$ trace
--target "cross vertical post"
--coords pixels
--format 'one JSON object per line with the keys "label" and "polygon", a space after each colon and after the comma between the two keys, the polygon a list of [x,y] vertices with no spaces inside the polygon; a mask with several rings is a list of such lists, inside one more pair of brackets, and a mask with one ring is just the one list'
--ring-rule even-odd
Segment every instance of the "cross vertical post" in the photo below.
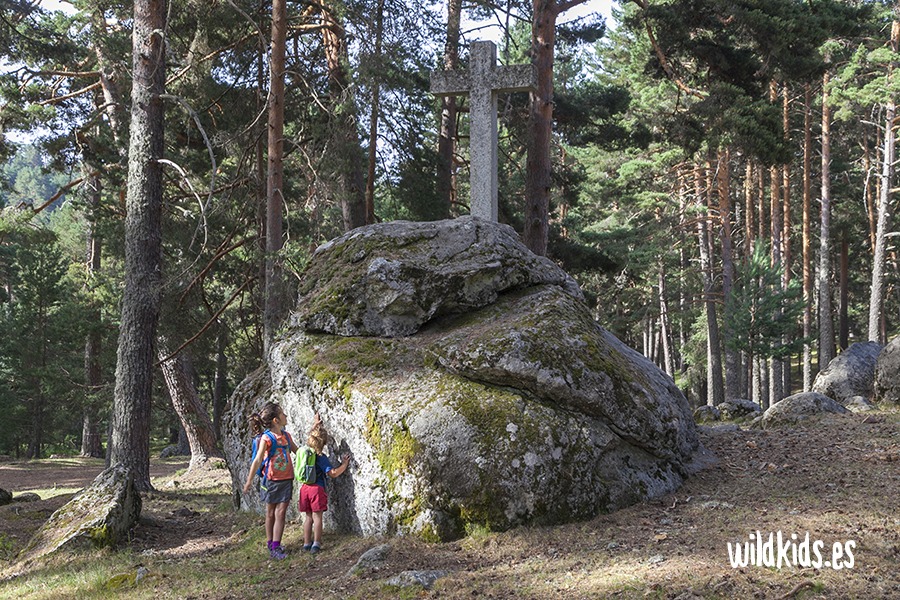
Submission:
{"label": "cross vertical post", "polygon": [[470,53],[470,64],[467,71],[444,71],[431,73],[431,92],[436,95],[470,95],[470,213],[474,216],[493,221],[498,221],[498,149],[497,98],[499,92],[530,91],[534,89],[536,80],[535,67],[530,65],[496,66],[496,45],[489,41],[472,42]]}

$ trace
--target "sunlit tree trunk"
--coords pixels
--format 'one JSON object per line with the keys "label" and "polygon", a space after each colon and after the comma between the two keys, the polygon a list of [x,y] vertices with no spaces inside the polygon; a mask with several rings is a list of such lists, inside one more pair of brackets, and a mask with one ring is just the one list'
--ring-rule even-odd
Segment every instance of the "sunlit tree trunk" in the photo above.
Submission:
{"label": "sunlit tree trunk", "polygon": [[828,101],[829,72],[823,75],[821,151],[822,151],[820,236],[818,285],[819,289],[818,315],[819,321],[819,371],[823,370],[836,355],[832,311],[831,260],[830,243],[831,211],[831,113]]}
{"label": "sunlit tree trunk", "polygon": [[[890,222],[890,206],[892,199],[892,186],[895,151],[895,138],[894,125],[896,106],[892,94],[885,103],[884,132],[884,143],[882,155],[881,186],[877,210],[877,221],[869,306],[868,330],[867,334],[868,340],[884,344],[886,342],[882,327],[885,291],[886,237]],[[892,25],[891,46],[895,54],[900,44],[900,21],[894,21]],[[889,67],[887,78],[890,83],[892,76],[892,67]]]}

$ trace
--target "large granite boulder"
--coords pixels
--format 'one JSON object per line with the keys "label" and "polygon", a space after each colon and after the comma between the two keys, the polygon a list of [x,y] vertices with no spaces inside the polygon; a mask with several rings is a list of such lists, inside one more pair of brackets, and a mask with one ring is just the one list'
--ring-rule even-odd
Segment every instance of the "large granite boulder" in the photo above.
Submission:
{"label": "large granite boulder", "polygon": [[855,396],[861,396],[865,398],[873,398],[874,389],[875,363],[884,346],[875,342],[861,342],[852,344],[833,359],[817,376],[812,387],[812,391],[820,393],[831,398],[841,404],[845,404],[849,399]]}
{"label": "large granite boulder", "polygon": [[803,392],[785,398],[771,406],[762,414],[761,425],[764,429],[795,426],[815,417],[827,414],[846,414],[850,411],[834,400],[818,392]]}
{"label": "large granite boulder", "polygon": [[900,404],[900,335],[888,343],[877,359],[875,367],[874,380],[874,401],[879,402],[886,402]]}
{"label": "large granite boulder", "polygon": [[39,529],[19,555],[19,562],[29,562],[53,552],[62,550],[112,546],[127,538],[128,532],[139,520],[142,504],[140,496],[136,490],[131,472],[122,465],[115,465],[100,473],[93,482],[50,516],[46,523]]}
{"label": "large granite boulder", "polygon": [[[305,277],[299,306],[289,327],[271,349],[268,365],[248,378],[235,392],[223,420],[226,453],[237,490],[246,479],[251,444],[245,416],[270,399],[281,403],[288,417],[288,429],[301,437],[318,411],[332,436],[331,456],[350,451],[354,457],[348,473],[330,482],[328,525],[361,534],[411,533],[430,539],[451,539],[475,525],[499,529],[527,523],[555,523],[585,518],[674,490],[680,485],[700,447],[689,405],[670,377],[595,323],[574,282],[551,262],[531,255],[508,226],[466,218],[432,223],[393,223],[366,227],[332,241],[315,254]],[[370,276],[386,264],[398,265],[389,286]],[[235,493],[241,507],[260,509],[257,493]]]}

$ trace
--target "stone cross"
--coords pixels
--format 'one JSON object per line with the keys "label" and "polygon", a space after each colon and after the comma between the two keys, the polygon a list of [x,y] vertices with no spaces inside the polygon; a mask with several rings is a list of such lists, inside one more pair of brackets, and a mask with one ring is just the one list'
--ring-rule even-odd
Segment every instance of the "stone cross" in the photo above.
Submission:
{"label": "stone cross", "polygon": [[431,72],[431,92],[437,96],[470,95],[470,214],[487,220],[498,221],[497,181],[498,161],[497,98],[499,92],[530,91],[534,89],[536,81],[536,71],[534,65],[496,66],[496,45],[489,41],[475,41],[470,48],[470,64],[468,70]]}

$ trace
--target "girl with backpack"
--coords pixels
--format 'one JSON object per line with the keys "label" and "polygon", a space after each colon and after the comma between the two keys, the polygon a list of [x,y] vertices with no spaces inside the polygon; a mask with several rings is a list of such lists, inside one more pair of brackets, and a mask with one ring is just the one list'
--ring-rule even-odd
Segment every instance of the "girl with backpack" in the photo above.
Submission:
{"label": "girl with backpack", "polygon": [[249,420],[252,434],[258,442],[255,454],[243,491],[248,494],[255,474],[260,474],[260,500],[266,504],[266,532],[268,549],[272,558],[279,560],[286,558],[287,554],[280,544],[284,529],[287,508],[292,496],[294,471],[290,454],[297,451],[298,447],[288,432],[284,429],[287,422],[286,414],[278,404],[269,401],[258,413],[250,415]]}
{"label": "girl with backpack", "polygon": [[306,455],[314,453],[314,470],[309,468],[307,473],[301,465],[298,477],[303,483],[300,488],[298,506],[299,511],[305,514],[304,525],[304,549],[314,554],[320,551],[323,525],[323,514],[327,509],[327,495],[325,487],[325,477],[336,478],[344,472],[349,464],[350,454],[346,453],[341,457],[342,463],[337,467],[332,467],[328,458],[323,452],[328,439],[328,435],[317,413],[307,441],[307,446],[298,455],[298,465],[301,461],[305,464],[313,463],[312,456],[307,462]]}

